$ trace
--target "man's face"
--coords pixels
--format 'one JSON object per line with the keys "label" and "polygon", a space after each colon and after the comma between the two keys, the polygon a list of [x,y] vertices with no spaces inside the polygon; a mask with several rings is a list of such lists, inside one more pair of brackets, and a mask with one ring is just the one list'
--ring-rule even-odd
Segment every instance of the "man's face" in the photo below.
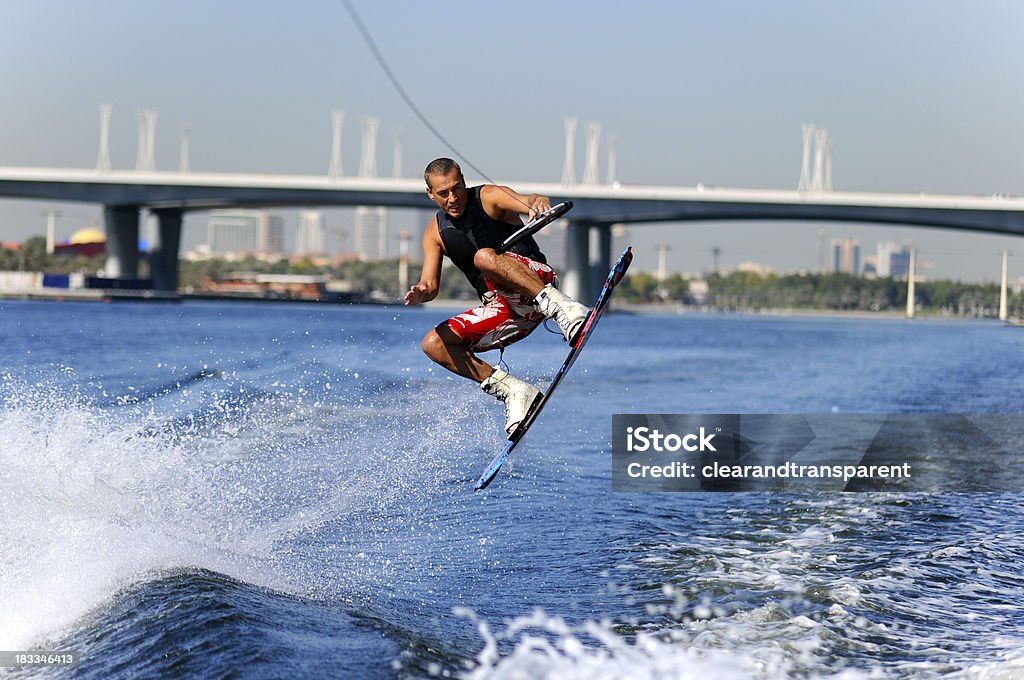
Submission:
{"label": "man's face", "polygon": [[452,169],[447,175],[430,175],[427,192],[429,197],[452,218],[459,218],[465,211],[467,203],[467,191],[464,179],[458,169]]}

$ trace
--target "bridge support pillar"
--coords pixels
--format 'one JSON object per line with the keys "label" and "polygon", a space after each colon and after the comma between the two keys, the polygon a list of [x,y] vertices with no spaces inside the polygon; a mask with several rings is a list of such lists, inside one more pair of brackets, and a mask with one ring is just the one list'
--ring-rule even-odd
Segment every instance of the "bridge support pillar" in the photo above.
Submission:
{"label": "bridge support pillar", "polygon": [[150,270],[154,289],[164,291],[176,291],[179,283],[178,260],[183,219],[183,211],[179,209],[158,209],[153,211],[158,221],[158,229],[159,247],[150,253]]}
{"label": "bridge support pillar", "polygon": [[[570,221],[566,232],[566,263],[560,279],[561,289],[568,295],[591,307],[595,302],[611,265],[611,248],[612,242],[611,225],[605,224],[596,225],[588,222]],[[596,243],[592,244],[592,236],[596,237]]]}
{"label": "bridge support pillar", "polygon": [[611,266],[612,226],[608,224],[595,226],[596,238],[596,249],[591,260],[589,291],[595,302],[598,294],[603,285]]}
{"label": "bridge support pillar", "polygon": [[107,205],[104,208],[104,216],[107,244],[106,242],[108,256],[105,270],[108,277],[117,278],[137,278],[139,261],[138,251],[139,231],[139,206]]}
{"label": "bridge support pillar", "polygon": [[590,223],[569,220],[566,231],[566,261],[560,277],[560,288],[569,296],[586,304],[587,291],[589,280],[589,239]]}

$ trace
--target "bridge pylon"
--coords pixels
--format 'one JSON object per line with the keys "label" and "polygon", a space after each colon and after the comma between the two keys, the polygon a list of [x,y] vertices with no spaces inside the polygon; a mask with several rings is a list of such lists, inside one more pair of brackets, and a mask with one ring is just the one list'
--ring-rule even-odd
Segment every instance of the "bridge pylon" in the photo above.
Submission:
{"label": "bridge pylon", "polygon": [[561,183],[564,186],[572,186],[576,183],[574,157],[575,133],[579,118],[567,116],[564,119],[566,140],[565,153]]}
{"label": "bridge pylon", "polygon": [[112,110],[112,105],[108,103],[100,106],[101,125],[100,134],[99,152],[97,163],[97,171],[100,173],[109,173],[111,170],[111,165],[109,145],[109,133]]}
{"label": "bridge pylon", "polygon": [[607,174],[605,180],[608,185],[615,185],[617,182],[617,136],[609,134],[607,137]]}
{"label": "bridge pylon", "polygon": [[341,110],[332,111],[332,149],[328,173],[328,177],[333,180],[341,179],[343,171],[341,151],[342,133],[345,111]]}
{"label": "bridge pylon", "polygon": [[832,168],[831,153],[832,143],[828,130],[811,123],[802,123],[803,142],[802,165],[800,178],[797,191],[804,192],[832,191]]}
{"label": "bridge pylon", "polygon": [[143,110],[138,113],[138,145],[136,167],[136,171],[156,171],[155,154],[155,132],[158,113],[156,110]]}
{"label": "bridge pylon", "polygon": [[187,123],[181,126],[179,148],[179,172],[184,173],[190,172],[190,129]]}
{"label": "bridge pylon", "polygon": [[598,162],[599,146],[602,127],[600,123],[588,123],[586,126],[586,143],[585,166],[582,183],[586,185],[595,185],[599,183]]}

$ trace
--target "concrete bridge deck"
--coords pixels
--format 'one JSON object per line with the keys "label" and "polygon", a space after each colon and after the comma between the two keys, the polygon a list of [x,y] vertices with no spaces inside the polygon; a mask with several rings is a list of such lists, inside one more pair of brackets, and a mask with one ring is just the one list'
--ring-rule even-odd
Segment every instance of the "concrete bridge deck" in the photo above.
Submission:
{"label": "concrete bridge deck", "polygon": [[[590,277],[589,229],[598,229],[600,246],[594,266],[600,273],[607,270],[611,257],[610,227],[614,224],[724,220],[807,220],[885,223],[1024,235],[1024,198],[999,195],[975,196],[719,188],[627,185],[591,185],[504,181],[521,193],[538,193],[574,201],[567,237],[566,287],[569,293],[586,298],[585,284]],[[154,262],[158,288],[176,287],[176,268],[183,212],[240,207],[380,206],[402,208],[432,208],[421,179],[175,172],[115,171],[101,172],[94,169],[0,168],[0,197],[100,203],[104,205],[109,250],[117,273],[133,277],[137,269],[136,243],[140,208],[150,209],[159,217],[161,251]]]}

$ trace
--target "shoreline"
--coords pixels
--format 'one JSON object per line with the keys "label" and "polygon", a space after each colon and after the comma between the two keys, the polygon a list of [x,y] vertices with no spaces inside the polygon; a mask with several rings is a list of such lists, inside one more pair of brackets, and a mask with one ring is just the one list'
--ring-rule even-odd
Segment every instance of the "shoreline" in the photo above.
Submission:
{"label": "shoreline", "polygon": [[0,300],[45,301],[61,302],[66,301],[93,302],[131,301],[150,302],[179,302],[183,297],[177,293],[147,289],[93,289],[85,288],[75,289],[42,287],[44,288],[0,290]]}
{"label": "shoreline", "polygon": [[1004,322],[994,317],[974,317],[951,315],[930,311],[917,311],[913,318],[908,318],[904,311],[890,310],[879,311],[818,309],[804,308],[775,308],[755,310],[736,310],[697,308],[679,304],[637,303],[613,303],[609,311],[636,314],[708,315],[722,315],[752,316],[761,317],[792,317],[852,319],[850,318],[881,320],[932,320],[955,321],[986,321],[1004,323],[1013,326],[1012,319]]}
{"label": "shoreline", "polygon": [[[331,305],[382,306],[406,307],[400,299],[319,299],[273,298],[233,295],[197,293],[172,293],[148,290],[89,289],[73,289],[41,288],[29,289],[0,290],[0,300],[119,302],[186,302],[190,301],[325,304]],[[928,311],[919,311],[909,320],[905,312],[894,310],[877,311],[792,308],[776,308],[752,310],[735,310],[699,308],[676,303],[637,303],[612,301],[608,313],[648,315],[730,315],[763,317],[901,320],[984,321],[1013,325],[1024,325],[1019,318],[1001,321],[994,317],[973,317],[949,315]],[[479,302],[473,299],[439,298],[416,307],[452,310],[467,310],[478,306]]]}

